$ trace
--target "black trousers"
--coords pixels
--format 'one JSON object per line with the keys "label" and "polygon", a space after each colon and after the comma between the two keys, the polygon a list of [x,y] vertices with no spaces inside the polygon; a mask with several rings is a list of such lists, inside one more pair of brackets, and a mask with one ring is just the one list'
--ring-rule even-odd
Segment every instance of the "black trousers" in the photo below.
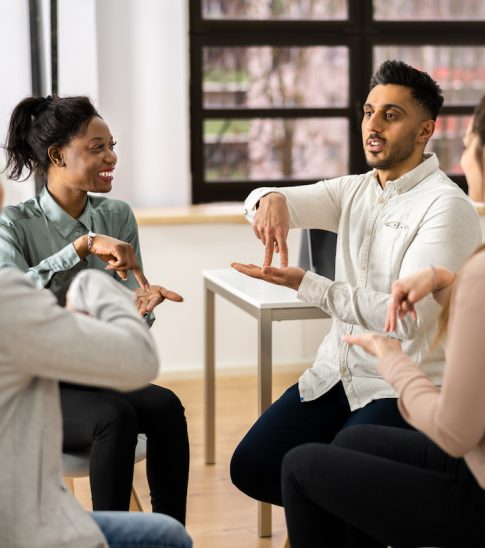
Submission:
{"label": "black trousers", "polygon": [[281,487],[281,467],[283,458],[288,451],[297,446],[310,442],[331,443],[340,430],[356,424],[377,424],[394,426],[404,428],[411,428],[400,415],[395,398],[377,400],[356,411],[351,411],[342,383],[338,382],[330,391],[313,401],[301,403],[297,384],[291,387],[263,413],[236,448],[231,461],[231,478],[236,487],[249,496],[258,500],[282,506]]}
{"label": "black trousers", "polygon": [[283,461],[282,490],[291,548],[382,548],[390,545],[396,548],[413,548],[427,546],[450,548],[485,547],[485,491],[480,487],[463,460],[450,457],[420,432],[377,426],[355,426],[339,433],[332,446],[321,444],[308,444],[297,448],[288,453]]}
{"label": "black trousers", "polygon": [[73,451],[91,446],[90,471],[90,482],[94,510],[128,510],[133,479],[134,457],[138,433],[145,433],[147,437],[147,452],[146,467],[152,507],[153,511],[171,516],[185,524],[189,459],[189,447],[186,420],[183,407],[177,396],[168,389],[153,385],[132,392],[124,393],[111,390],[62,383],[60,392],[63,418],[64,451]]}

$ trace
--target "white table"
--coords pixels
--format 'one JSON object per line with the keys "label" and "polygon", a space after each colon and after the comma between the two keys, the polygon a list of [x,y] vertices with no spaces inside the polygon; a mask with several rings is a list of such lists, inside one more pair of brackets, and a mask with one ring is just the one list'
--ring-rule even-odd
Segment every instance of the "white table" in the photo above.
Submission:
{"label": "white table", "polygon": [[[272,321],[329,318],[324,311],[297,299],[295,291],[248,277],[230,268],[217,270],[203,270],[205,298],[205,355],[204,368],[205,400],[205,455],[207,464],[214,464],[215,458],[215,294],[223,297],[257,319],[258,339],[258,412],[259,416],[272,402]],[[264,503],[258,503],[258,530],[261,537],[271,536],[271,505]]]}

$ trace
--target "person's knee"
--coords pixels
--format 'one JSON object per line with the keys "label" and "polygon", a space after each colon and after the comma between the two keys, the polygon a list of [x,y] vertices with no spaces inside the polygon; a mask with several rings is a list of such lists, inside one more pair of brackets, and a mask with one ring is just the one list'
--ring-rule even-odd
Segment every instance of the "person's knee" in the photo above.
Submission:
{"label": "person's knee", "polygon": [[123,399],[110,396],[107,396],[100,407],[100,411],[95,430],[97,436],[107,434],[116,436],[121,435],[126,439],[132,438],[136,441],[138,430],[138,422],[136,412],[132,406]]}
{"label": "person's knee", "polygon": [[241,491],[252,498],[259,499],[261,495],[258,486],[260,486],[260,481],[262,473],[261,469],[262,459],[258,458],[258,453],[257,448],[255,449],[245,444],[243,440],[235,450],[232,456],[230,464],[230,475],[232,483]]}
{"label": "person's knee", "polygon": [[243,448],[240,443],[235,450],[231,458],[230,465],[230,477],[233,484],[239,489],[245,493],[245,487],[249,476],[249,472],[248,468],[249,464],[244,447]]}
{"label": "person's knee", "polygon": [[158,417],[166,417],[170,418],[171,423],[176,422],[186,422],[185,410],[178,396],[171,390],[167,388],[151,385],[145,396],[145,405],[148,404],[150,408],[150,412]]}
{"label": "person's knee", "polygon": [[333,445],[344,448],[358,451],[364,448],[372,434],[373,426],[367,425],[356,425],[345,428],[338,433],[334,440]]}
{"label": "person's knee", "polygon": [[185,528],[180,522],[170,516],[157,514],[152,514],[159,521],[160,525],[159,539],[160,545],[159,543],[160,548],[168,547],[183,548],[192,548],[192,541]]}

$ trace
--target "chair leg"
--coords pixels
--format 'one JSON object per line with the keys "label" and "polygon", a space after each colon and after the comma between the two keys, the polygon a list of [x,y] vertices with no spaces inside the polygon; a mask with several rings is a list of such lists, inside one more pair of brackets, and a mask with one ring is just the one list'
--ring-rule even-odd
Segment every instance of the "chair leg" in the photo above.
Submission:
{"label": "chair leg", "polygon": [[130,505],[129,509],[130,511],[139,512],[143,512],[143,508],[139,497],[136,491],[134,486],[132,486],[131,496],[130,501]]}
{"label": "chair leg", "polygon": [[75,493],[74,486],[74,478],[72,477],[66,477],[65,475],[64,480],[67,486],[74,496]]}

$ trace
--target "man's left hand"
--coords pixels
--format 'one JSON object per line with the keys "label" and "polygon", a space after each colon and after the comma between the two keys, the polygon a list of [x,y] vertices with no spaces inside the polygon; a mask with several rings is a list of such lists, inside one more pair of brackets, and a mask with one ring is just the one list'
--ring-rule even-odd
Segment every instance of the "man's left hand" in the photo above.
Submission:
{"label": "man's left hand", "polygon": [[238,271],[251,277],[263,280],[274,284],[288,287],[297,291],[305,274],[305,271],[298,267],[288,267],[280,268],[271,266],[263,267],[251,264],[243,264],[234,262],[230,265]]}

